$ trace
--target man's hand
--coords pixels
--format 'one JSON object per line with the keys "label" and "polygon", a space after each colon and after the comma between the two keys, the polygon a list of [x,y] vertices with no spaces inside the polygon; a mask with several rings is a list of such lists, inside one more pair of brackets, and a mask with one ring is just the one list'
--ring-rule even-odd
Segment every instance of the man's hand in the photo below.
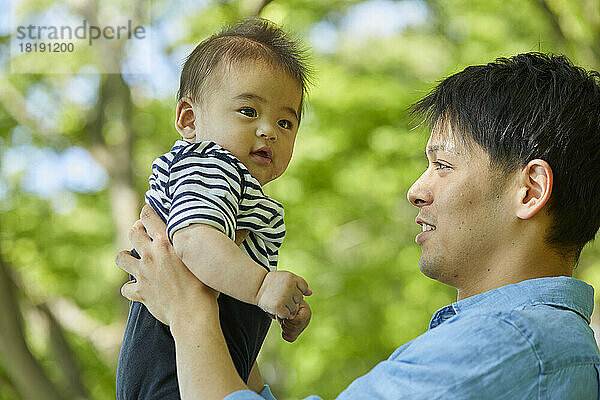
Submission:
{"label": "man's hand", "polygon": [[240,246],[243,241],[245,240],[248,235],[249,231],[247,230],[238,230],[236,231],[235,240],[235,244],[238,246]]}
{"label": "man's hand", "polygon": [[[135,277],[136,281],[127,282],[121,289],[121,293],[130,300],[143,302],[151,313],[162,322],[170,326],[175,342],[178,382],[182,399],[221,399],[235,391],[248,389],[236,371],[220,327],[217,299],[217,292],[209,288],[196,278],[177,256],[166,235],[164,223],[151,207],[146,205],[141,211],[141,220],[136,222],[129,233],[131,243],[140,255],[141,259],[133,258],[129,251],[123,251],[118,254],[115,260],[118,266]],[[197,360],[210,360],[210,362],[201,362]]]}
{"label": "man's hand", "polygon": [[297,311],[298,305],[302,303],[303,297],[311,295],[312,293],[304,279],[288,271],[272,271],[267,273],[258,292],[256,304],[262,309],[268,313],[273,314],[280,318],[289,318],[295,316]]}
{"label": "man's hand", "polygon": [[150,206],[146,205],[142,210],[139,220],[134,224],[129,233],[129,240],[141,257],[141,259],[134,258],[129,251],[122,251],[116,255],[115,262],[120,268],[134,276],[136,280],[125,283],[121,289],[122,295],[130,300],[142,302],[155,317],[166,325],[171,325],[179,314],[185,313],[191,303],[198,312],[209,314],[217,310],[216,299],[217,293],[197,279],[181,261],[177,256],[166,235],[165,230],[166,226],[158,215]]}
{"label": "man's hand", "polygon": [[277,320],[280,325],[282,329],[282,338],[290,343],[295,341],[299,335],[303,332],[308,325],[310,321],[312,312],[309,305],[304,300],[298,305],[298,310],[294,318],[289,319],[285,319],[277,318]]}

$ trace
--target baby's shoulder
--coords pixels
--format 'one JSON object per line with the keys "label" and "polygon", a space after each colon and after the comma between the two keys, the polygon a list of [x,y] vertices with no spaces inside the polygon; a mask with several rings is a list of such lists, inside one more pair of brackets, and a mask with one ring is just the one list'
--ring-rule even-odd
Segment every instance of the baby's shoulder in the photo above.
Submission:
{"label": "baby's shoulder", "polygon": [[260,188],[257,182],[253,182],[250,174],[246,167],[230,152],[215,142],[205,141],[193,143],[180,140],[175,143],[169,155],[170,161],[168,167],[168,172],[171,177],[177,177],[192,173],[199,175],[207,179],[227,180],[230,184],[234,184],[242,194],[246,191],[246,187],[250,186],[254,183]]}
{"label": "baby's shoulder", "polygon": [[209,160],[209,162],[216,162],[217,165],[221,165],[225,164],[243,172],[246,168],[233,154],[216,143],[209,141],[205,141],[194,143],[190,143],[182,140],[178,140],[171,150],[172,160],[172,164],[179,164],[193,162],[207,162],[204,160]]}
{"label": "baby's shoulder", "polygon": [[177,140],[170,151],[176,158],[193,156],[206,158],[213,157],[219,157],[223,156],[228,159],[234,156],[215,142],[207,141],[192,143],[182,140]]}

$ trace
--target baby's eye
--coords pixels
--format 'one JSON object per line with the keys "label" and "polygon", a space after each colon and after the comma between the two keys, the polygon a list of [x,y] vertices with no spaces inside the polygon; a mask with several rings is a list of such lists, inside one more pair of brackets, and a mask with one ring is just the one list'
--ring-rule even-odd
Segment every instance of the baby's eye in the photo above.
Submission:
{"label": "baby's eye", "polygon": [[288,120],[280,120],[276,123],[278,123],[278,125],[284,129],[291,129],[292,127],[292,123]]}
{"label": "baby's eye", "polygon": [[248,117],[255,118],[257,115],[257,111],[252,108],[248,107],[244,107],[239,110],[239,112]]}

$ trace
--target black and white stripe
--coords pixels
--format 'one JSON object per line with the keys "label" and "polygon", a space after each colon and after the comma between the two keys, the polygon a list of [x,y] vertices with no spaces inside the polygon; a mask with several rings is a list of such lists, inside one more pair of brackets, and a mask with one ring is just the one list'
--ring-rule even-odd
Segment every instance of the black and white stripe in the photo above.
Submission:
{"label": "black and white stripe", "polygon": [[152,165],[152,174],[149,179],[150,188],[146,193],[146,202],[151,205],[166,223],[168,236],[172,240],[174,232],[195,223],[203,223],[217,228],[234,241],[236,230],[247,229],[249,233],[247,238],[240,247],[251,259],[272,270],[276,270],[278,251],[285,235],[284,212],[282,205],[264,194],[259,183],[237,158],[214,142],[202,142],[192,144],[179,139],[169,152],[157,158]]}

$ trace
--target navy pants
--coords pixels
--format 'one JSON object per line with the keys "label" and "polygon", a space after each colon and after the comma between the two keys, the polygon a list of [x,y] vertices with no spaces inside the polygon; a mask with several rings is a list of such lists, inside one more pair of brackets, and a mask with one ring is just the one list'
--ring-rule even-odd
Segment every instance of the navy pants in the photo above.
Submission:
{"label": "navy pants", "polygon": [[[132,302],[130,308],[123,341],[118,360],[116,383],[117,400],[136,400],[143,399],[180,400],[176,371],[175,344],[168,327],[153,317],[144,305],[138,302]],[[228,346],[229,351],[240,377],[246,382],[270,326],[271,319],[266,313],[256,306],[241,302],[224,294],[220,294],[218,300],[221,327]],[[190,314],[195,312],[192,304],[187,306]],[[132,250],[132,254],[139,259],[138,253]]]}

